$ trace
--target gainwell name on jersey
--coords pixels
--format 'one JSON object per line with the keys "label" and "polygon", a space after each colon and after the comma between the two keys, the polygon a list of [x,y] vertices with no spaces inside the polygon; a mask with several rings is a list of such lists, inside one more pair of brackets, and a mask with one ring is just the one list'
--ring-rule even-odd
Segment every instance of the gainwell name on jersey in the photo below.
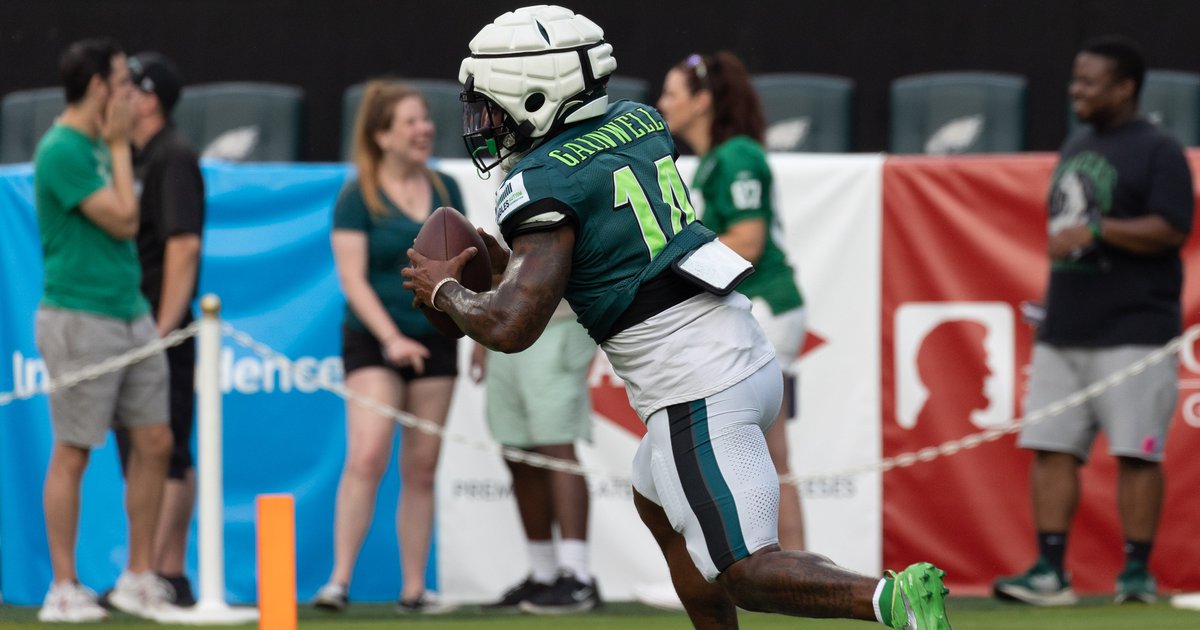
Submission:
{"label": "gainwell name on jersey", "polygon": [[562,144],[562,148],[549,151],[548,156],[557,160],[571,167],[577,166],[596,153],[627,144],[652,133],[660,133],[665,131],[665,126],[661,119],[654,117],[644,107],[639,107],[634,110],[613,118],[610,122],[593,131],[575,138]]}

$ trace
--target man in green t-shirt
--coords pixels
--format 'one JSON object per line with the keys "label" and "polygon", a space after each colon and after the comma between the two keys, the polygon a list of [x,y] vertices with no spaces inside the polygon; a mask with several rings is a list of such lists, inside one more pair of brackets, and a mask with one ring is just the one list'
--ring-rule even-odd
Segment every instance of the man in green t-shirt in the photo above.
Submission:
{"label": "man in green t-shirt", "polygon": [[[134,242],[139,226],[139,208],[134,190],[130,140],[133,92],[126,56],[113,40],[90,38],[72,44],[59,60],[67,104],[65,112],[39,142],[34,158],[36,208],[44,261],[44,294],[36,314],[35,341],[53,380],[159,338],[146,301],[140,292],[140,267]],[[50,395],[54,443],[44,487],[44,512],[54,580],[39,613],[40,621],[95,621],[107,617],[91,590],[79,584],[74,560],[82,478],[92,447],[102,444],[107,430],[118,425],[129,428],[132,450],[127,473],[126,501],[129,523],[129,561],[109,599],[112,605],[137,616],[155,618],[166,609],[165,590],[151,569],[153,541],[172,442],[167,420],[167,367],[162,353]]]}

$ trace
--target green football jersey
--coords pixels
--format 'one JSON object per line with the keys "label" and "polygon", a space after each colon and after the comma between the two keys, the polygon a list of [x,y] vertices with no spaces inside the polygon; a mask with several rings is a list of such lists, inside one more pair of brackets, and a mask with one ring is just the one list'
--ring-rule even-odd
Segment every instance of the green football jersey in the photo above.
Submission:
{"label": "green football jersey", "polygon": [[54,125],[39,141],[34,158],[34,182],[38,223],[41,236],[44,265],[44,292],[41,302],[43,306],[91,313],[122,320],[131,321],[149,312],[149,304],[140,291],[141,269],[134,240],[113,238],[83,213],[80,206],[85,199],[111,183],[111,155],[106,144],[98,138],[92,138],[69,126],[60,123]]}
{"label": "green football jersey", "polygon": [[762,219],[767,229],[762,252],[755,266],[755,271],[737,289],[747,297],[764,299],[776,315],[803,305],[803,299],[781,244],[782,240],[774,204],[772,174],[761,145],[747,136],[735,136],[715,147],[701,159],[692,187],[699,192],[703,201],[702,218],[704,224],[718,234],[724,234],[733,224],[750,219]]}
{"label": "green football jersey", "polygon": [[675,146],[662,117],[651,107],[627,100],[610,105],[605,115],[576,124],[536,148],[518,162],[497,191],[496,218],[506,238],[519,233],[521,225],[543,210],[535,202],[553,198],[571,209],[577,230],[570,277],[564,296],[597,343],[607,338],[616,319],[631,305],[640,284],[657,276],[683,255],[714,239],[716,235],[697,221],[687,190],[674,164]]}

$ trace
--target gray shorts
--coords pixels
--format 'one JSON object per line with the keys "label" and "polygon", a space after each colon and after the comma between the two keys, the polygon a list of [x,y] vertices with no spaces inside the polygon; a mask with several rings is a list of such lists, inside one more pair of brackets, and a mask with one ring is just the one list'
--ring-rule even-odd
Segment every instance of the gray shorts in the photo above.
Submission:
{"label": "gray shorts", "polygon": [[512,354],[489,352],[486,369],[486,403],[488,423],[493,437],[503,445],[521,448],[550,445],[571,444],[579,440],[589,440],[591,435],[591,416],[587,371],[597,347],[584,328],[573,319],[552,320],[538,340],[523,352]]}
{"label": "gray shorts", "polygon": [[[1070,453],[1086,462],[1097,430],[1104,430],[1113,455],[1158,462],[1163,459],[1165,438],[1176,407],[1178,391],[1178,365],[1172,357],[1151,366],[1091,400],[1022,428],[1017,445],[1028,449]],[[1043,408],[1142,359],[1157,347],[1134,345],[1099,348],[1065,348],[1039,343],[1034,348],[1025,414]]]}
{"label": "gray shorts", "polygon": [[[166,422],[168,417],[168,369],[164,353],[160,352],[137,363],[50,394],[51,419],[56,441],[80,447],[90,447],[102,444],[109,429],[115,426],[133,428]],[[37,310],[35,321],[35,340],[51,379],[79,370],[146,344],[158,338],[152,317],[148,314],[131,322],[78,311],[42,307]]]}

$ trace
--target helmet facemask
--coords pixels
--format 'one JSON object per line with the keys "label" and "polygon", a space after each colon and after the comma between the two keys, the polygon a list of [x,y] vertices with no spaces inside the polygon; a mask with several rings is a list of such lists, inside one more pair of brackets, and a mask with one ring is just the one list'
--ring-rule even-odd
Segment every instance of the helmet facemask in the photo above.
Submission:
{"label": "helmet facemask", "polygon": [[504,109],[491,99],[474,89],[474,77],[469,77],[460,96],[463,106],[463,138],[469,155],[481,173],[491,170],[516,154],[528,150],[533,144],[528,134],[532,125],[525,123],[517,125]]}

